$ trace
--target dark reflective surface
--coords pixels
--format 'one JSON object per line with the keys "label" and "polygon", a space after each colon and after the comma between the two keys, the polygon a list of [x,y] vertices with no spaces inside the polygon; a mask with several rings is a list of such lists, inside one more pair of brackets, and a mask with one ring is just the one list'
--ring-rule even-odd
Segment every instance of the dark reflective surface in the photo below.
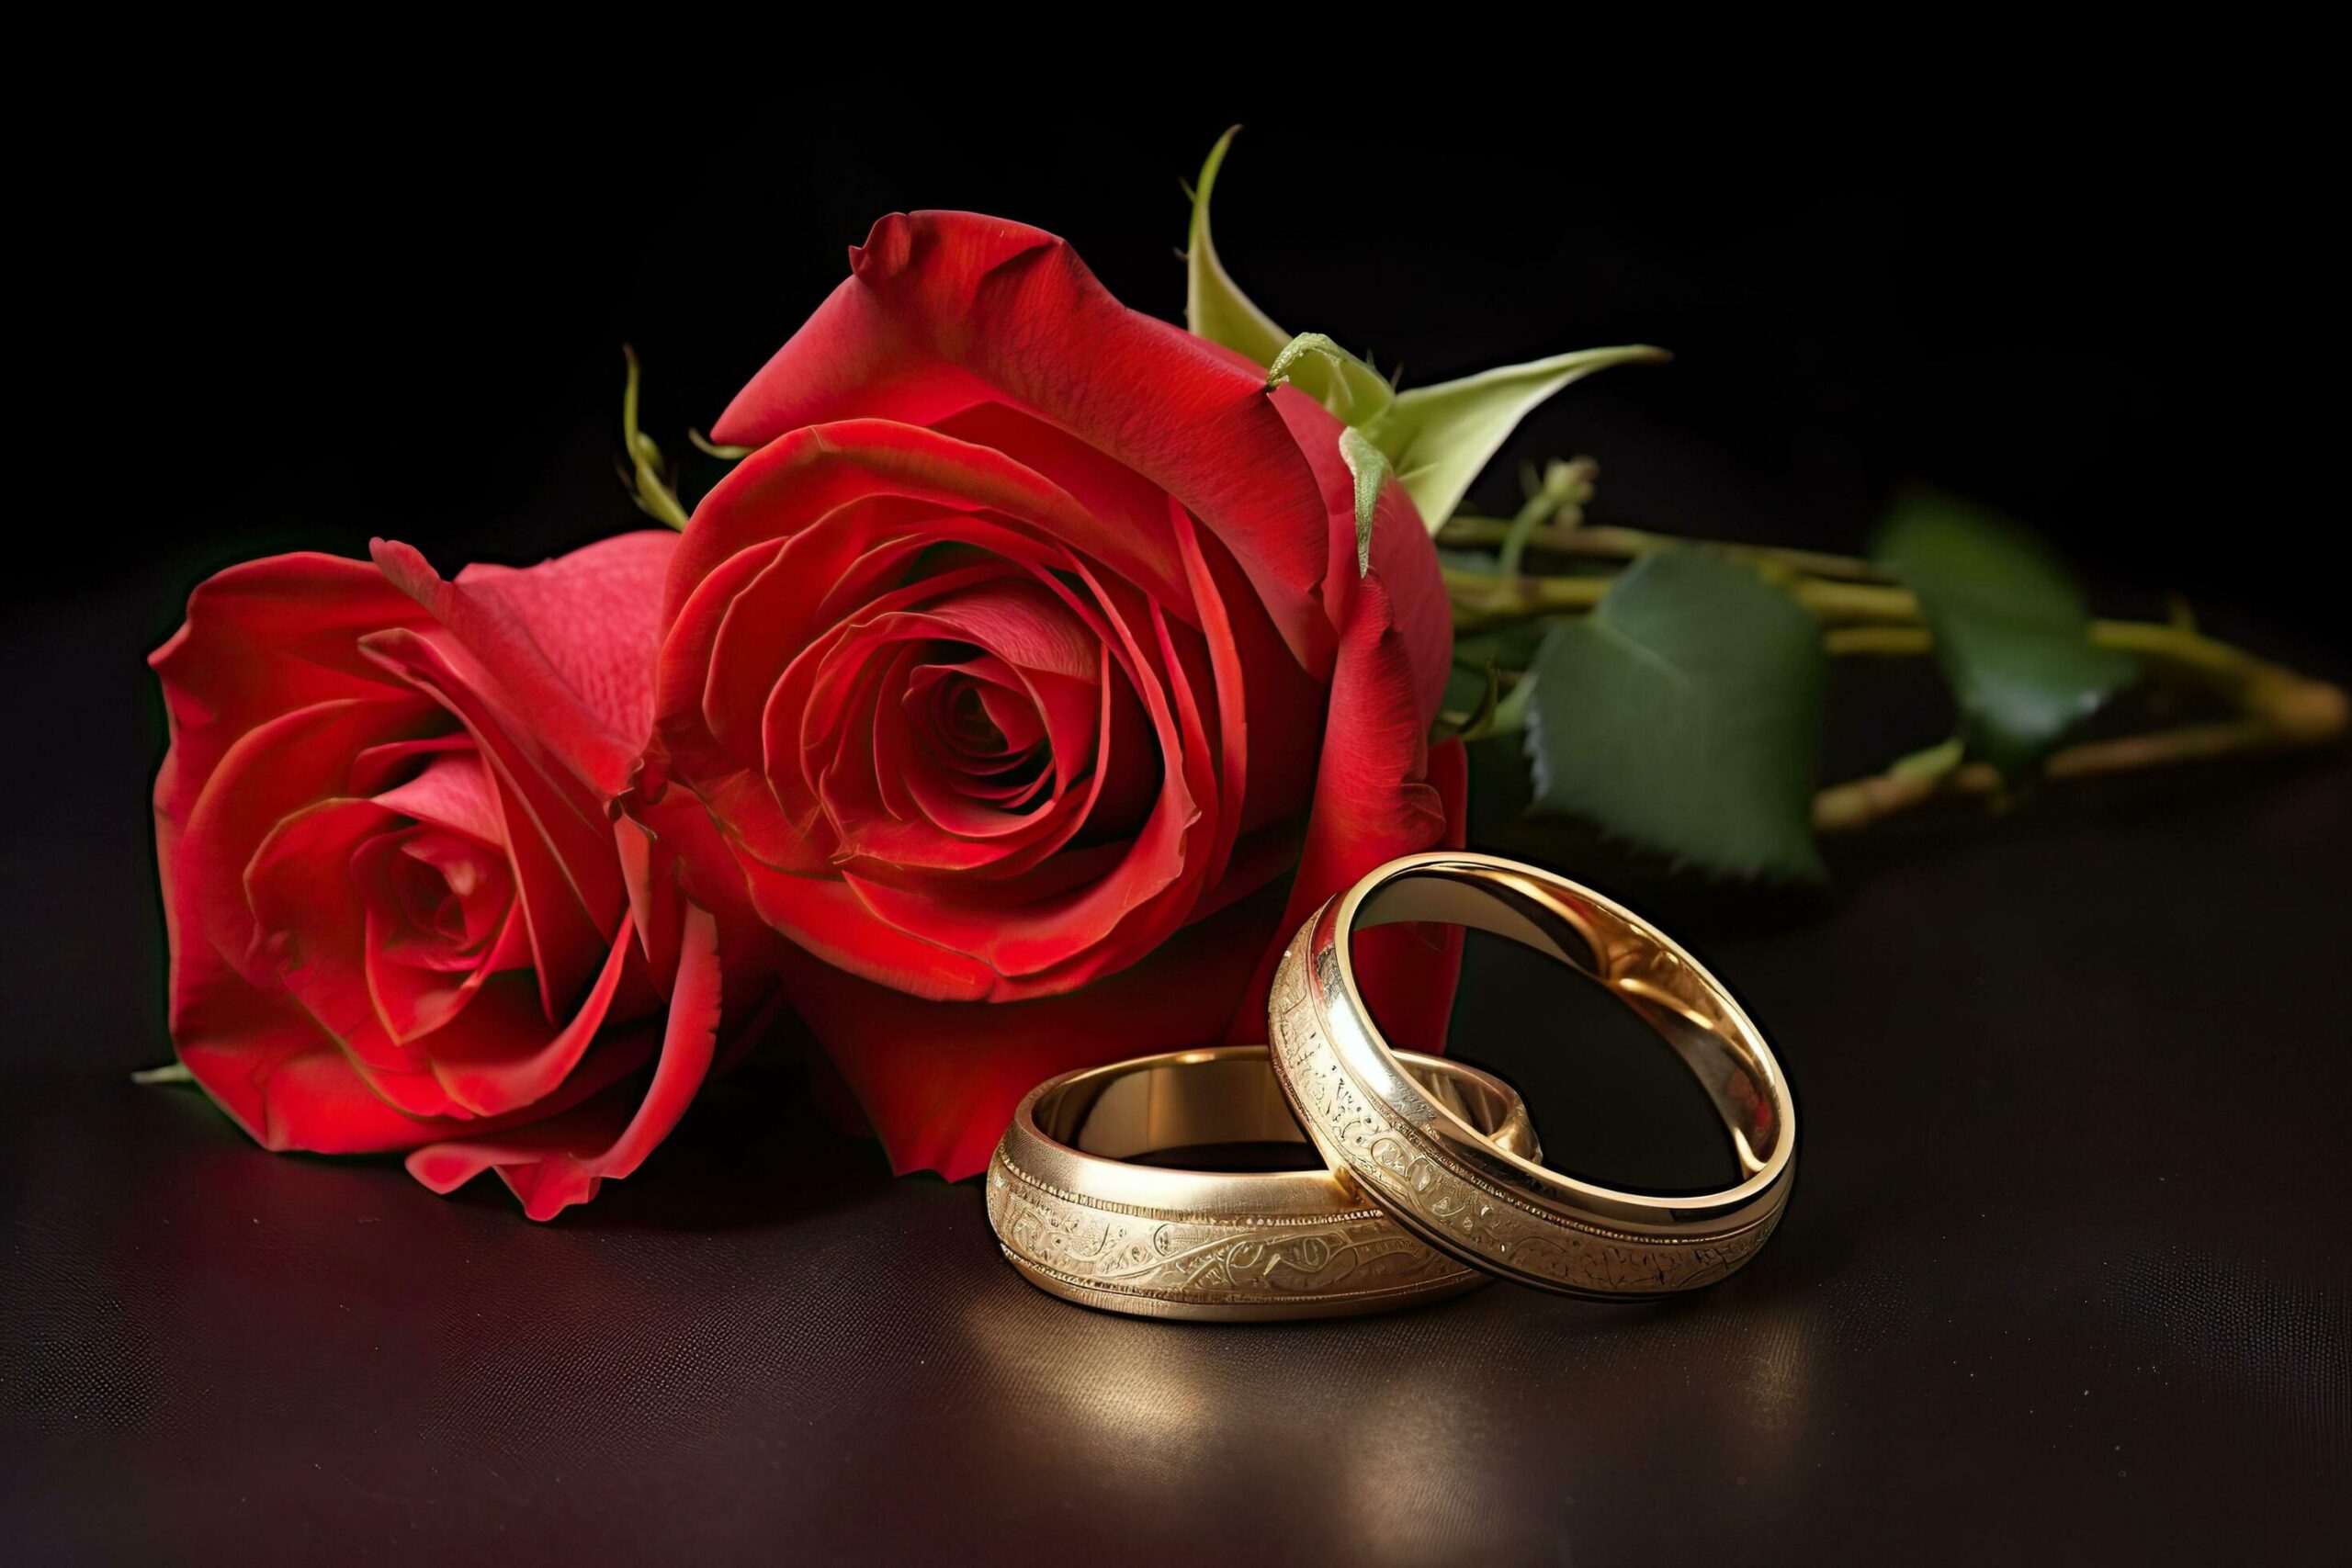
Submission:
{"label": "dark reflective surface", "polygon": [[[976,1185],[888,1179],[872,1146],[832,1134],[780,1074],[728,1083],[643,1172],[553,1226],[530,1225],[493,1191],[435,1200],[390,1164],[266,1156],[189,1092],[131,1088],[122,1074],[163,1054],[140,797],[148,732],[87,691],[40,694],[88,755],[89,788],[29,799],[7,842],[9,886],[51,895],[9,911],[7,1077],[0,1087],[0,1507],[11,1560],[1067,1562],[1657,1562],[1718,1551],[1736,1561],[2320,1561],[2346,1539],[2352,1442],[2342,1095],[2352,773],[2342,762],[2188,776],[2151,789],[2060,798],[1983,829],[1909,831],[1843,859],[1841,900],[1792,925],[1702,890],[1622,889],[1694,949],[1769,1028],[1804,1108],[1803,1171],[1788,1221],[1755,1266],[1696,1301],[1612,1310],[1500,1287],[1396,1317],[1223,1330],[1091,1314],[1031,1291],[996,1255]],[[1580,1058],[1544,1043],[1569,1010],[1494,947],[1476,951],[1460,1018],[1463,1051],[1523,1088],[1548,1145],[1604,1176],[1704,1179],[1719,1132],[1640,1027]],[[149,607],[126,601],[21,628],[46,646],[131,646]],[[129,668],[90,677],[105,700],[135,705],[140,678]],[[1505,789],[1485,770],[1488,843],[1509,840]]]}

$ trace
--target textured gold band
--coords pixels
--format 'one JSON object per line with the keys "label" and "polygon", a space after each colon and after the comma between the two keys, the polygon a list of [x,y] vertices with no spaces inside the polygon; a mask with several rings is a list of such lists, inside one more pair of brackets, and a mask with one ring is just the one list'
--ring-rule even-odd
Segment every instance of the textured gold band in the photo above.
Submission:
{"label": "textured gold band", "polygon": [[[1300,1155],[1313,1157],[1270,1066],[1267,1047],[1251,1044],[1143,1057],[1048,1080],[1024,1099],[993,1156],[987,1179],[987,1214],[1008,1259],[1035,1286],[1071,1301],[1127,1314],[1204,1320],[1291,1319],[1375,1311],[1448,1296],[1487,1282],[1487,1276],[1423,1244],[1326,1168],[1205,1172],[1139,1161],[1205,1145],[1300,1145]],[[1540,1154],[1517,1093],[1488,1075],[1461,1065],[1408,1054],[1398,1060],[1425,1095],[1507,1148]]]}
{"label": "textured gold band", "polygon": [[[1493,856],[1442,852],[1393,861],[1320,908],[1295,938],[1276,973],[1269,1011],[1277,1076],[1303,1123],[1335,1171],[1347,1173],[1396,1221],[1450,1256],[1519,1283],[1586,1297],[1623,1298],[1692,1290],[1719,1281],[1749,1260],[1776,1225],[1793,1182],[1795,1112],[1784,1078],[1760,1032],[1724,988],[1668,937],[1610,899],[1547,872]],[[1619,1190],[1572,1179],[1485,1137],[1484,1131],[1421,1090],[1381,1036],[1358,989],[1349,940],[1359,928],[1405,920],[1440,921],[1489,931],[1544,953],[1601,984],[1661,1033],[1699,1077],[1730,1132],[1745,1179],[1719,1193],[1665,1197]]]}

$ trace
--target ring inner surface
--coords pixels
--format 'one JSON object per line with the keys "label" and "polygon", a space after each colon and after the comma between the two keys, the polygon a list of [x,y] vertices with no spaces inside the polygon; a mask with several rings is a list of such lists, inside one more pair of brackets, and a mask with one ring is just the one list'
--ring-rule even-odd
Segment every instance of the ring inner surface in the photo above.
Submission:
{"label": "ring inner surface", "polygon": [[1754,1026],[1724,989],[1657,934],[1611,908],[1563,887],[1496,867],[1437,865],[1405,872],[1363,897],[1351,929],[1413,921],[1448,923],[1490,932],[1544,953],[1596,983],[1622,1001],[1671,1045],[1705,1090],[1730,1135],[1744,1176],[1764,1171],[1778,1150],[1783,1127],[1770,1055]]}
{"label": "ring inner surface", "polygon": [[1303,1135],[1263,1055],[1163,1063],[1120,1074],[1092,1076],[1069,1083],[1052,1105],[1039,1104],[1035,1119],[1047,1136],[1089,1155],[1126,1161],[1164,1150],[1210,1145],[1298,1142]]}
{"label": "ring inner surface", "polygon": [[[1302,1164],[1318,1164],[1306,1150],[1306,1136],[1295,1118],[1263,1048],[1242,1047],[1081,1076],[1039,1101],[1033,1115],[1046,1137],[1091,1156],[1130,1162],[1166,1150],[1270,1144],[1300,1145]],[[1498,1132],[1512,1109],[1508,1098],[1490,1084],[1462,1073],[1407,1065],[1419,1089],[1487,1136]]]}

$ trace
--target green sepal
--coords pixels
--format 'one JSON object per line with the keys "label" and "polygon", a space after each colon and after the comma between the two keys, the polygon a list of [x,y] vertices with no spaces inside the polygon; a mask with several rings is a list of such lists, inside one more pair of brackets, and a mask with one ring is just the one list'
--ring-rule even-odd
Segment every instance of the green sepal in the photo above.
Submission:
{"label": "green sepal", "polygon": [[1405,488],[1432,534],[1449,517],[1480,470],[1527,412],[1564,387],[1597,370],[1622,363],[1667,359],[1665,351],[1643,345],[1581,351],[1484,372],[1441,385],[1397,391],[1374,367],[1322,333],[1289,334],[1249,298],[1227,272],[1214,244],[1209,211],[1216,182],[1238,126],[1227,130],[1212,149],[1194,185],[1185,255],[1187,265],[1186,324],[1191,333],[1239,353],[1269,370],[1268,388],[1284,380],[1313,398],[1350,427],[1365,430],[1387,456],[1389,469]]}
{"label": "green sepal", "polygon": [[1374,368],[1322,333],[1288,334],[1250,300],[1225,269],[1215,247],[1210,222],[1210,202],[1216,180],[1238,127],[1228,129],[1212,150],[1194,186],[1187,246],[1187,327],[1195,334],[1238,352],[1269,370],[1268,389],[1286,380],[1350,425],[1362,425],[1377,417],[1388,405],[1394,389]]}
{"label": "green sepal", "polygon": [[1351,427],[1369,427],[1388,408],[1395,395],[1394,388],[1370,365],[1340,346],[1326,333],[1309,333],[1294,336],[1268,367],[1266,390],[1289,382],[1317,397],[1329,412]]}
{"label": "green sepal", "polygon": [[1352,426],[1342,427],[1338,448],[1353,479],[1353,505],[1359,576],[1368,573],[1372,541],[1380,491],[1391,473],[1386,455],[1363,432]]}
{"label": "green sepal", "polygon": [[1566,386],[1598,370],[1630,362],[1658,362],[1669,357],[1665,351],[1643,344],[1577,352],[1483,372],[1450,382],[1399,391],[1373,430],[1427,526],[1434,533],[1453,512],[1480,471],[1527,413]]}
{"label": "green sepal", "polygon": [[754,448],[748,446],[714,443],[698,429],[689,426],[688,433],[689,442],[696,450],[708,457],[724,461],[738,461],[750,455]]}
{"label": "green sepal", "polygon": [[1239,126],[1229,127],[1211,150],[1194,186],[1186,251],[1187,271],[1186,324],[1193,333],[1243,354],[1260,366],[1271,366],[1291,338],[1250,301],[1224,269],[1215,249],[1210,225],[1210,201],[1216,179]]}
{"label": "green sepal", "polygon": [[639,428],[640,365],[631,345],[622,345],[627,365],[622,410],[623,434],[632,486],[632,497],[640,510],[674,529],[684,530],[690,516],[665,475],[663,456],[657,443]]}

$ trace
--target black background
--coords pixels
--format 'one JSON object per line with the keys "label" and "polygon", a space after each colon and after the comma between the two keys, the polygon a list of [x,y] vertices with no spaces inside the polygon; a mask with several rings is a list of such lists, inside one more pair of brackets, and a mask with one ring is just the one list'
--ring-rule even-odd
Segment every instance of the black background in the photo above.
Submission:
{"label": "black background", "polygon": [[[1419,381],[1571,347],[1648,340],[1679,358],[1582,383],[1531,421],[1506,456],[1597,456],[1602,521],[1854,549],[1896,480],[1923,478],[2008,509],[2058,542],[2109,606],[2143,611],[2179,588],[2231,636],[2342,673],[2328,408],[2294,374],[2325,356],[2322,176],[2298,92],[2215,97],[2197,76],[2120,60],[1938,82],[1889,67],[1831,84],[1550,84],[1378,92],[1347,116],[1348,81],[1174,91],[1090,76],[1082,95],[877,83],[645,97],[650,60],[531,96],[422,78],[382,89],[190,72],[86,101],[80,133],[28,169],[43,269],[17,465],[38,496],[4,590],[21,748],[6,828],[7,1331],[8,1520],[36,1557],[383,1556],[418,1547],[592,1562],[624,1542],[699,1555],[1057,1560],[1057,1544],[1104,1555],[1644,1562],[1721,1547],[1752,1559],[2318,1556],[2341,1544],[2351,1388],[2339,1217],[2341,1021],[2324,1009],[2346,945],[2346,774],[2340,761],[2247,768],[2041,801],[2004,822],[1905,827],[1838,853],[1835,893],[1794,903],[1693,883],[1513,822],[1514,760],[1480,756],[1476,835],[1631,887],[1714,961],[1780,1038],[1812,1117],[1799,1206],[1764,1263],[1695,1306],[1612,1314],[1503,1291],[1384,1324],[1219,1337],[1085,1315],[1032,1296],[989,1256],[972,1189],[883,1180],[873,1152],[819,1129],[781,1077],[729,1085],[646,1172],[553,1228],[528,1228],[488,1192],[436,1203],[386,1165],[261,1157],[194,1099],[121,1085],[168,1051],[144,800],[163,729],[141,661],[204,572],[260,552],[409,539],[439,565],[537,558],[639,522],[613,473],[623,340],[648,364],[647,426],[676,450],[826,293],[876,214],[929,205],[992,210],[1063,232],[1121,299],[1179,316],[1185,179],[1225,123],[1246,120],[1216,210],[1227,265],[1285,327],[1329,331]],[[1552,1005],[1504,955],[1476,953],[1456,1043],[1525,1084],[1548,1141],[1620,1176],[1672,1180],[1694,1123],[1634,1042],[1565,1062],[1527,1043]],[[1858,694],[1826,766],[1842,773],[1941,732],[1931,691]]]}
{"label": "black background", "polygon": [[2316,628],[2334,601],[2296,561],[2334,535],[2322,502],[2334,411],[2304,383],[2337,345],[2319,111],[2289,75],[2224,96],[2225,67],[2209,59],[2199,96],[2166,65],[2120,54],[2096,73],[2052,62],[1939,79],[1883,69],[1829,79],[1674,77],[1625,62],[1600,82],[1515,96],[1464,84],[1421,109],[1369,86],[1360,123],[1260,90],[1095,85],[1080,94],[901,81],[693,95],[623,70],[557,88],[421,80],[379,87],[190,73],[88,108],[87,142],[28,172],[55,213],[29,256],[55,288],[34,323],[42,440],[28,466],[98,502],[113,545],[62,583],[17,576],[10,591],[40,594],[160,565],[174,581],[266,547],[356,549],[372,531],[411,539],[437,559],[492,553],[529,559],[624,524],[608,478],[623,340],[649,363],[648,428],[671,439],[703,424],[845,272],[844,253],[881,213],[929,206],[994,211],[1065,233],[1114,293],[1145,311],[1181,316],[1186,181],[1227,121],[1247,122],[1218,202],[1227,265],[1284,326],[1328,331],[1418,382],[1567,348],[1643,340],[1675,350],[1673,367],[1611,371],[1539,414],[1506,457],[1589,452],[1602,460],[1605,514],[1682,531],[1857,547],[1894,480],[1922,478],[2002,506],[2044,532],[2110,589],[2174,590]]}

